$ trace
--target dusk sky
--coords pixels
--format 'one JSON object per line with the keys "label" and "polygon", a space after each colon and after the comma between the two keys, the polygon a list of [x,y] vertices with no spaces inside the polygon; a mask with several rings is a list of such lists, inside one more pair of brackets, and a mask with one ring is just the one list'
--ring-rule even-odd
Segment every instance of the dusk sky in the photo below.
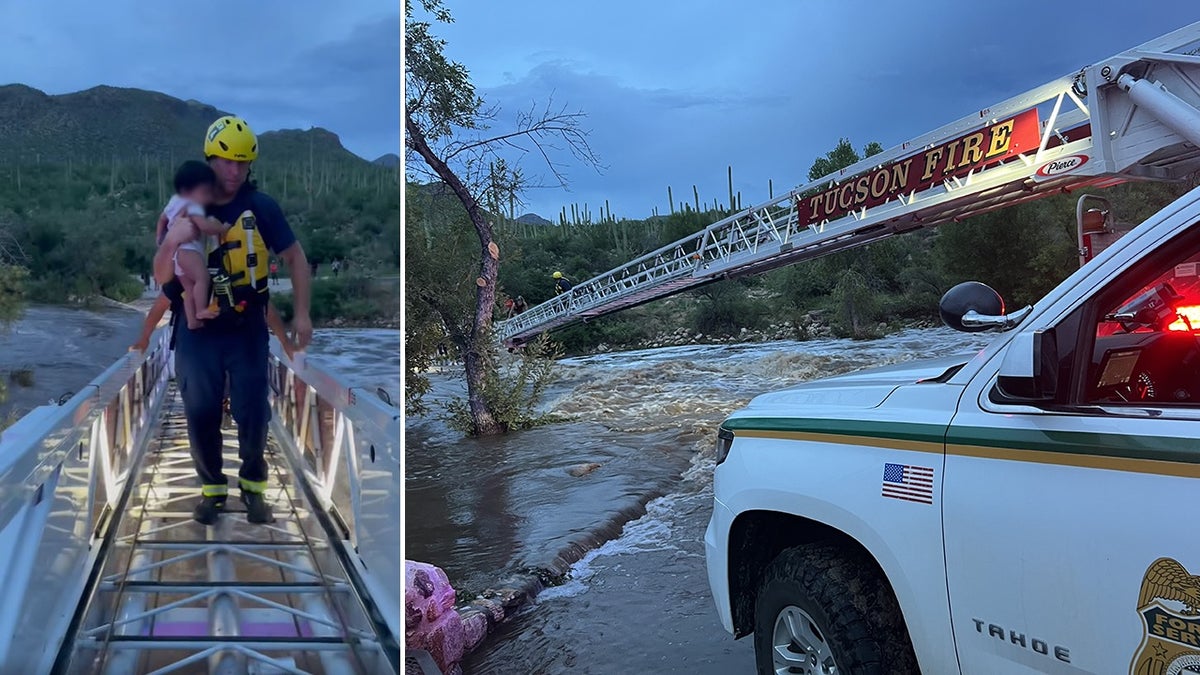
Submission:
{"label": "dusk sky", "polygon": [[394,0],[257,0],[250,2],[224,3],[147,0],[55,0],[51,2],[5,2],[0,5],[0,84],[22,83],[54,95],[73,92],[103,84],[159,91],[183,99],[194,99],[245,117],[256,131],[321,126],[339,135],[346,148],[368,159],[400,151],[400,5]]}
{"label": "dusk sky", "polygon": [[[449,43],[446,54],[466,65],[484,101],[501,106],[495,132],[508,128],[516,112],[548,99],[586,112],[591,144],[606,167],[601,173],[577,164],[567,165],[570,190],[542,189],[527,194],[525,210],[553,219],[564,204],[587,203],[596,214],[607,197],[616,216],[640,218],[667,209],[667,185],[674,188],[675,201],[691,201],[692,185],[697,185],[702,200],[727,202],[726,167],[730,165],[744,206],[766,200],[768,179],[773,179],[776,194],[804,183],[812,162],[846,136],[858,148],[873,140],[891,147],[976,111],[1200,19],[1200,3],[1190,0],[1135,3],[1111,0],[968,2],[962,0],[925,2],[769,0],[740,4],[713,1],[584,3],[538,0],[448,2],[456,23],[434,27]],[[546,173],[531,154],[522,161],[529,174]]]}

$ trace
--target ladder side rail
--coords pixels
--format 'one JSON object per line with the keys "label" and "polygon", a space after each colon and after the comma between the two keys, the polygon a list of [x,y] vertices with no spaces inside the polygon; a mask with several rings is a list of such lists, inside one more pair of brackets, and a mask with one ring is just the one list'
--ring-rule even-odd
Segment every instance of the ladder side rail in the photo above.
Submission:
{"label": "ladder side rail", "polygon": [[852,165],[799,186],[788,192],[784,197],[793,199],[811,190],[822,188],[832,182],[839,182],[869,171],[878,167],[911,157],[922,151],[935,147],[991,123],[1006,119],[1056,99],[1059,95],[1070,89],[1075,79],[1075,74],[1061,77],[1034,89],[968,115],[937,129],[866,158]]}
{"label": "ladder side rail", "polygon": [[[737,233],[736,244],[729,249],[719,249],[720,233],[716,233],[711,248],[706,247],[705,253],[716,248],[717,255],[701,255],[707,261],[696,268],[693,274],[696,278],[706,280],[718,275],[734,271],[742,266],[775,256],[791,248],[809,246],[826,241],[836,241],[858,231],[875,227],[881,222],[895,218],[916,207],[925,208],[946,201],[963,199],[970,194],[977,194],[995,186],[1028,176],[1034,172],[1033,164],[1015,160],[1005,164],[972,175],[967,182],[951,182],[923,191],[919,205],[916,199],[908,202],[894,200],[868,210],[867,216],[855,211],[817,228],[806,228],[795,233],[789,241],[773,249],[759,248],[763,237],[774,239],[773,230],[760,213],[754,212],[746,221],[728,223],[729,230]],[[1091,142],[1085,139],[1045,150],[1043,159],[1085,151]]]}
{"label": "ladder side rail", "polygon": [[[1057,78],[1041,86],[1008,99],[943,126],[935,130],[865,159],[857,163],[792,190],[792,194],[802,193],[835,179],[864,172],[878,164],[886,164],[906,157],[926,146],[931,147],[976,128],[986,119],[999,120],[1035,107],[1057,97],[1061,93],[1071,92],[1079,72]],[[1200,62],[1200,57],[1172,52],[1200,43],[1200,22],[1196,22],[1082,69],[1087,75],[1088,86],[1105,81],[1097,76],[1107,64],[1115,70],[1118,64],[1140,61],[1158,61],[1182,63]]]}
{"label": "ladder side rail", "polygon": [[[882,224],[902,218],[905,214],[888,212],[917,205],[910,217],[920,217],[920,224],[900,229],[905,231],[961,219],[960,212],[980,213],[1057,193],[1073,184],[1089,184],[1098,179],[1082,172],[1032,190],[1011,191],[996,197],[982,196],[1006,186],[1019,185],[1022,177],[1033,172],[1027,167],[1011,162],[1002,176],[993,170],[985,174],[974,174],[969,182],[950,182],[937,188],[937,195],[927,191],[921,197],[892,203],[873,209],[869,217],[854,213],[840,219],[798,231],[790,241],[762,255],[733,258],[717,257],[715,261],[703,265],[703,272],[697,272],[693,283],[681,288],[660,289],[650,299],[677,292],[699,285],[716,276],[736,276],[761,272],[839,251],[891,235],[893,227],[878,236],[866,236],[873,230],[878,230]],[[1090,138],[1048,150],[1044,159],[1087,151],[1090,146]],[[596,307],[589,308],[596,317],[621,308],[617,306],[607,310],[595,311]],[[552,322],[541,327],[546,330],[561,322]],[[519,337],[525,337],[520,333],[512,333]]]}
{"label": "ladder side rail", "polygon": [[[570,295],[569,305],[560,307],[540,305],[500,324],[500,335],[504,340],[526,329],[552,320],[567,310],[580,312],[638,292],[648,286],[658,284],[692,273],[702,267],[702,261],[707,258],[731,258],[757,249],[765,241],[779,241],[781,237],[768,211],[752,213],[745,220],[729,219],[722,221],[720,228],[708,227],[696,234],[675,242],[625,265],[580,284],[564,295]],[[644,268],[630,275],[621,273],[636,268]],[[621,274],[621,283],[615,280]]]}
{"label": "ladder side rail", "polygon": [[[580,283],[576,288],[586,288],[606,276],[653,261],[660,256],[678,247],[691,248],[703,247],[708,233],[714,241],[727,241],[729,250],[742,249],[739,233],[744,233],[743,222],[758,220],[773,208],[790,212],[795,210],[794,202],[807,192],[850,178],[895,161],[915,156],[920,151],[935,145],[937,141],[949,140],[979,127],[990,117],[991,121],[998,121],[1051,101],[1060,101],[1073,84],[1076,75],[1062,77],[1043,86],[975,114],[969,115],[927,134],[865,159],[849,167],[807,183],[763,204],[744,209],[705,228],[697,233],[663,246],[610,271]],[[560,312],[548,308],[521,320],[521,327],[534,326],[533,318],[541,316],[551,317]],[[502,324],[500,334],[506,338],[519,332],[518,324],[507,328]],[[520,315],[523,317],[540,309],[539,305]]]}
{"label": "ladder side rail", "polygon": [[[340,533],[331,544],[339,548],[342,559],[352,563],[365,600],[376,609],[376,618],[390,635],[381,635],[398,651],[402,602],[399,563],[395,555],[401,543],[399,519],[402,481],[400,469],[400,411],[381,400],[374,391],[348,386],[334,375],[309,362],[297,372],[273,342],[269,378],[273,386],[271,428],[316,498],[312,507],[321,511]],[[308,437],[321,442],[306,441],[298,431],[302,424]],[[313,455],[311,462],[305,455],[305,442]]]}
{"label": "ladder side rail", "polygon": [[[1103,84],[1114,81],[1123,64],[1140,63],[1168,64],[1178,69],[1195,67],[1200,57],[1170,53],[1200,43],[1200,23],[1196,23],[1135,48],[974,113],[831,174],[802,185],[764,204],[743,210],[707,227],[698,235],[692,235],[646,254],[623,266],[584,282],[583,286],[652,260],[667,250],[677,246],[707,250],[709,241],[726,243],[729,247],[723,252],[716,246],[718,256],[732,261],[748,231],[744,221],[761,221],[774,209],[781,214],[787,212],[788,235],[784,245],[803,233],[824,234],[826,223],[802,225],[797,218],[796,200],[810,191],[818,191],[901,160],[917,157],[923,151],[962,136],[966,133],[1031,110],[1039,110],[1047,104],[1052,104],[1049,118],[1041,122],[1041,139],[1036,153],[1023,153],[1026,167],[1032,174],[1045,159],[1055,157],[1051,143],[1057,137],[1057,148],[1065,148],[1080,139],[1068,140],[1063,134],[1087,122],[1092,136],[1104,139],[1095,144],[1096,161],[1086,171],[1090,173],[1119,173],[1167,143],[1160,129],[1155,130],[1148,146],[1134,149],[1122,164],[1113,159],[1113,115],[1101,109],[1105,94]],[[550,309],[532,314],[518,323],[504,322],[499,329],[505,339],[527,333],[541,324],[555,322],[562,312]],[[927,206],[926,194],[937,195],[935,189],[922,191],[922,199],[893,200],[887,203],[909,211]],[[968,188],[985,172],[972,170],[966,177],[947,179],[944,190]],[[864,227],[877,223],[864,208],[861,212],[839,215],[838,220],[870,221]],[[1080,96],[1076,86],[1093,88],[1086,102]],[[755,245],[766,233],[754,230]],[[581,310],[583,306],[577,303],[571,310]],[[889,217],[901,217],[903,213],[894,213]],[[1068,154],[1060,149],[1056,156]]]}
{"label": "ladder side rail", "polygon": [[[47,672],[85,601],[89,576],[102,556],[102,542],[129,472],[113,472],[114,463],[123,468],[136,464],[150,439],[165,389],[168,332],[160,328],[146,353],[127,353],[62,405],[40,407],[0,435],[0,542],[11,542],[0,565],[0,582],[6,590],[0,597],[0,672]],[[129,422],[115,447],[107,442],[107,410],[122,407]]]}

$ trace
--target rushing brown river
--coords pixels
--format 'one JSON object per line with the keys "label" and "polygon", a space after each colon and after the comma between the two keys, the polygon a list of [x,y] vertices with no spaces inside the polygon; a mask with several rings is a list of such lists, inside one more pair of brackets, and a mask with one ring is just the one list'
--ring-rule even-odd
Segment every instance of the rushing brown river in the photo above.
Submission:
{"label": "rushing brown river", "polygon": [[[131,309],[114,308],[82,309],[58,306],[33,305],[26,308],[20,318],[5,329],[0,328],[0,377],[6,378],[7,400],[0,403],[0,420],[11,414],[18,415],[77,391],[102,372],[125,353],[140,333],[144,315]],[[384,329],[317,329],[309,351],[312,362],[334,373],[349,385],[384,389],[395,403],[400,401],[399,331]],[[10,376],[15,371],[28,374],[27,378]]]}
{"label": "rushing brown river", "polygon": [[[971,352],[985,345],[992,336],[938,329],[908,331],[873,341],[828,340],[675,347],[565,359],[544,406],[567,421],[491,439],[464,439],[433,416],[406,421],[406,557],[443,566],[464,601],[508,574],[530,567],[552,566],[563,550],[591,549],[571,567],[568,582],[548,589],[463,664],[466,673],[506,674],[547,673],[752,673],[753,658],[750,640],[734,641],[719,625],[706,581],[702,539],[711,506],[711,476],[716,428],[726,415],[758,394],[821,377],[902,361]],[[434,375],[431,401],[445,401],[462,394],[461,376],[449,372]],[[604,526],[631,517],[621,530]]]}

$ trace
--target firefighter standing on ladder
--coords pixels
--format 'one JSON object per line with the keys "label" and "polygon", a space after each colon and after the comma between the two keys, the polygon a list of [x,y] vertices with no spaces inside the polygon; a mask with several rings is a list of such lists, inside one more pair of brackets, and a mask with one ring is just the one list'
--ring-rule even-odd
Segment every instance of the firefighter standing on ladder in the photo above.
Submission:
{"label": "firefighter standing on ladder", "polygon": [[[251,162],[257,158],[257,139],[245,121],[226,115],[210,125],[203,150],[217,177],[214,205],[208,209],[208,216],[232,225],[225,243],[209,255],[209,268],[220,268],[217,277],[228,287],[225,294],[213,299],[221,305],[219,316],[193,332],[175,320],[182,312],[173,309],[176,374],[187,421],[192,456],[202,485],[201,498],[194,511],[193,519],[208,526],[215,523],[224,507],[229,488],[222,467],[222,408],[227,374],[229,379],[231,412],[238,429],[240,494],[251,523],[270,523],[275,519],[265,499],[268,468],[264,455],[271,412],[268,399],[268,334],[266,318],[269,248],[289,267],[293,286],[295,347],[303,351],[311,339],[310,296],[310,267],[303,250],[275,200],[257,190],[249,178]],[[154,258],[155,276],[177,308],[182,286],[174,277],[172,258],[179,245],[196,236],[197,228],[187,219],[176,219]]]}
{"label": "firefighter standing on ladder", "polygon": [[573,287],[570,281],[560,272],[560,271],[556,271],[551,275],[554,280],[555,294],[559,295],[570,291]]}

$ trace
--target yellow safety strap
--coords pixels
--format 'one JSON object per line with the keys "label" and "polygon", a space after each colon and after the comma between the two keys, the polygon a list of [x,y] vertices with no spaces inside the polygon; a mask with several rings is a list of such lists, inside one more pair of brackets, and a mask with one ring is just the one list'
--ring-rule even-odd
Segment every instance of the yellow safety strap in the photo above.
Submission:
{"label": "yellow safety strap", "polygon": [[260,494],[266,493],[267,485],[267,481],[251,481],[243,478],[239,478],[239,483],[240,487],[243,491]]}
{"label": "yellow safety strap", "polygon": [[213,485],[202,485],[202,496],[208,497],[213,496],[227,496],[228,492],[228,486],[225,484],[217,484]]}

